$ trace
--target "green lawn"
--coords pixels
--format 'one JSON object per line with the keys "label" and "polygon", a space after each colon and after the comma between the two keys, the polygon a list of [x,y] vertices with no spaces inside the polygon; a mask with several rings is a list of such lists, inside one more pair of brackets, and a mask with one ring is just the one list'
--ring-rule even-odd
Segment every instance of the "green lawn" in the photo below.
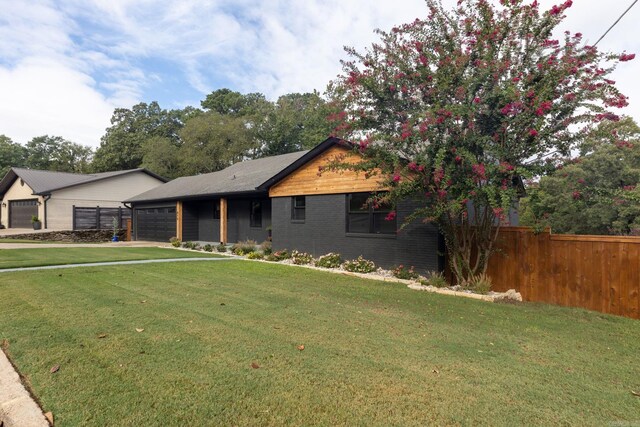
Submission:
{"label": "green lawn", "polygon": [[[54,412],[57,425],[197,426],[206,425],[599,425],[640,422],[640,399],[630,392],[640,390],[640,322],[586,311],[539,305],[502,305],[412,291],[404,286],[273,264],[235,261],[210,263],[178,263],[0,274],[0,340],[9,340],[9,353],[46,409]],[[61,365],[59,372],[50,374],[51,366]]]}
{"label": "green lawn", "polygon": [[168,248],[140,248],[130,247],[110,248],[106,247],[90,248],[83,247],[65,248],[39,248],[35,247],[23,249],[0,249],[0,269],[25,267],[102,262],[135,260],[204,257],[219,257],[216,255],[204,252],[186,251],[181,251]]}

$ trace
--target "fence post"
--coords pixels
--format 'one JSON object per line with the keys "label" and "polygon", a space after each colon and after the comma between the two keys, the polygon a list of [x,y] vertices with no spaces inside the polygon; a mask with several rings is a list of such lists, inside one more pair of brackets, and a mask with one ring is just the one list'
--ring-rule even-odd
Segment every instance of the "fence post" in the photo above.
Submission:
{"label": "fence post", "polygon": [[100,206],[97,206],[96,209],[96,229],[100,230]]}
{"label": "fence post", "polygon": [[132,239],[132,218],[128,218],[126,222],[126,241],[131,241]]}

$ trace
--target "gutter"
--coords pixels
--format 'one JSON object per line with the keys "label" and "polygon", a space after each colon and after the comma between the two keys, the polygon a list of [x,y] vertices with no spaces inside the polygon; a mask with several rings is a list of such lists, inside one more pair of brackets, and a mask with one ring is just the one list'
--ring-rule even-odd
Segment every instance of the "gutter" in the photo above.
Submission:
{"label": "gutter", "polygon": [[51,198],[51,194],[48,194],[43,196],[44,204],[44,229],[47,229],[47,201]]}

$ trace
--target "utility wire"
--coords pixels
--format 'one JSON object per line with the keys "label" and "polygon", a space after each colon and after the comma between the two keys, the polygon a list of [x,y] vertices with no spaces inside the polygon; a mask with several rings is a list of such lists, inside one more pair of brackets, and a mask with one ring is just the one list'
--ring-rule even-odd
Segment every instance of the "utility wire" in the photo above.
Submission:
{"label": "utility wire", "polygon": [[638,1],[639,0],[634,0],[633,2],[625,11],[606,31],[596,42],[594,45],[594,48],[610,31],[610,30],[614,28],[618,23],[629,11]]}

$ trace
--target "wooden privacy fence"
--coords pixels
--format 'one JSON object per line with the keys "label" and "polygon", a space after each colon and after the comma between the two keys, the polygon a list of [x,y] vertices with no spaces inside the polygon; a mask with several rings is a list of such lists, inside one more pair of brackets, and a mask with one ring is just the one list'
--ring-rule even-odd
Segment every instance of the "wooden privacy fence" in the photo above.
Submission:
{"label": "wooden privacy fence", "polygon": [[514,288],[521,293],[525,301],[542,302],[564,306],[579,307],[639,319],[640,315],[640,237],[573,235],[555,235],[547,231],[537,234],[524,227],[506,227],[500,231],[498,239],[499,252],[491,256],[487,273],[491,278],[496,291],[504,291]]}
{"label": "wooden privacy fence", "polygon": [[114,216],[118,221],[118,228],[125,228],[127,220],[131,218],[131,209],[119,207],[111,208],[107,208],[98,206],[94,207],[78,207],[73,205],[73,230],[96,229],[112,229]]}

